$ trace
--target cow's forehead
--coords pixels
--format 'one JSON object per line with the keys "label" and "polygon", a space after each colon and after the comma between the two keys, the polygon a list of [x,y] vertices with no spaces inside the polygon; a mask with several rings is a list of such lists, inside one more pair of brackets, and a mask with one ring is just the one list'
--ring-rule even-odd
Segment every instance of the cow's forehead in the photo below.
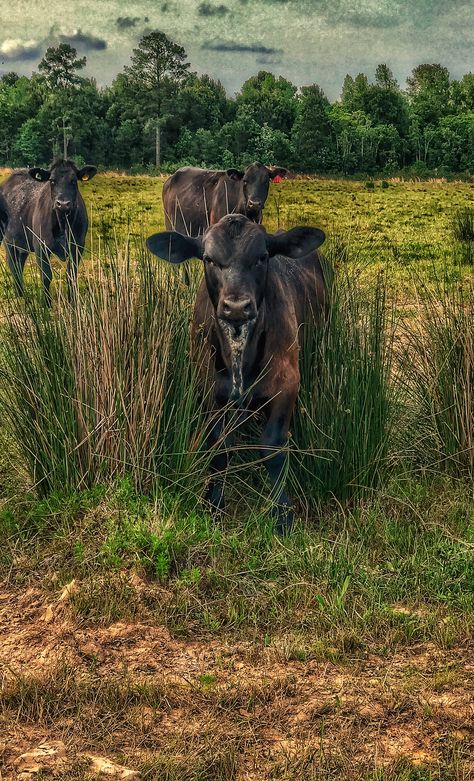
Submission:
{"label": "cow's forehead", "polygon": [[246,176],[263,176],[268,173],[267,167],[258,162],[254,162],[246,168],[245,172]]}
{"label": "cow's forehead", "polygon": [[54,164],[51,168],[51,172],[60,175],[64,175],[68,173],[77,173],[77,169],[74,163],[67,161],[61,161]]}
{"label": "cow's forehead", "polygon": [[204,239],[204,249],[207,254],[217,254],[228,257],[235,257],[264,252],[266,248],[265,232],[260,226],[241,215],[229,215],[213,226],[206,233]]}

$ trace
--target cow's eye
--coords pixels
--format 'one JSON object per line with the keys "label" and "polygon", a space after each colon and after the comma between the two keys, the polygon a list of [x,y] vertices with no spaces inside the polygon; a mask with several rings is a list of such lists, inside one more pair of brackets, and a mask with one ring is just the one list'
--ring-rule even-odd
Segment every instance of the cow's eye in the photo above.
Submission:
{"label": "cow's eye", "polygon": [[213,266],[219,268],[221,268],[221,265],[210,257],[210,256],[205,255],[203,258],[203,259],[205,263]]}
{"label": "cow's eye", "polygon": [[266,263],[268,256],[266,252],[265,254],[261,255],[257,260],[257,265],[262,265],[265,263]]}

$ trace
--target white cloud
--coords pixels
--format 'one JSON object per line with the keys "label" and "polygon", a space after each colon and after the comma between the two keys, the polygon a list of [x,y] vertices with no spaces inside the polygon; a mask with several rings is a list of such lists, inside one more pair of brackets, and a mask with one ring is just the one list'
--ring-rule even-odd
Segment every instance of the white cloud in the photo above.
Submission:
{"label": "white cloud", "polygon": [[34,40],[29,40],[23,41],[19,39],[10,38],[3,41],[0,45],[0,54],[9,59],[29,59],[33,54],[35,57],[38,50],[38,42]]}
{"label": "white cloud", "polygon": [[[207,4],[200,0],[127,0],[126,9],[123,0],[101,0],[99,13],[97,0],[82,0],[68,7],[67,26],[97,40],[96,44],[87,48],[87,74],[96,77],[101,84],[108,84],[129,61],[130,55],[145,27],[161,30],[186,49],[193,70],[219,78],[231,94],[239,89],[243,81],[263,67],[288,78],[298,85],[318,83],[332,100],[338,96],[346,73],[366,72],[372,78],[378,62],[388,62],[402,85],[413,67],[421,62],[443,62],[456,78],[472,68],[472,47],[474,43],[474,14],[471,0],[310,0],[210,0]],[[36,68],[33,40],[20,41],[22,33],[29,40],[32,30],[38,41],[46,41],[52,26],[65,36],[64,0],[16,0],[2,16],[2,32],[8,43],[17,43],[15,69],[25,74]],[[256,45],[272,50],[282,50],[277,57],[272,57],[253,51]],[[229,9],[210,15],[198,11],[203,6]],[[217,40],[224,44],[219,50],[210,50],[208,45]],[[23,58],[20,54],[21,46],[26,47]],[[3,51],[3,60],[12,56]],[[117,19],[127,19],[119,25]]]}

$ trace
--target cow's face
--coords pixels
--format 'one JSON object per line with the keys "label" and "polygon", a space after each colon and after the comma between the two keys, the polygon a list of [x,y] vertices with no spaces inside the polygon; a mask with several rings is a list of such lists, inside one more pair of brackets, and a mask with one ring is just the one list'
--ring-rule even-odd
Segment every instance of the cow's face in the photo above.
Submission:
{"label": "cow's face", "polygon": [[[207,290],[215,312],[218,328],[230,354],[233,384],[232,395],[235,399],[241,395],[243,386],[242,371],[244,350],[253,332],[265,300],[269,267],[273,255],[280,254],[293,258],[299,258],[317,248],[324,240],[324,232],[314,228],[297,228],[271,236],[244,215],[228,215],[209,228],[202,237],[192,238],[173,232],[166,232],[152,236],[147,241],[148,248],[156,255],[173,263],[179,263],[191,257],[203,258]],[[278,322],[273,325],[278,329]]]}
{"label": "cow's face", "polygon": [[98,170],[92,166],[86,166],[79,170],[72,161],[60,161],[52,166],[50,170],[39,168],[33,168],[29,170],[30,175],[36,180],[42,182],[49,182],[51,197],[51,201],[52,209],[62,216],[67,216],[71,214],[75,208],[77,200],[78,190],[78,181],[87,181],[93,177]]}
{"label": "cow's face", "polygon": [[278,176],[286,176],[287,170],[283,168],[272,167],[270,168],[258,162],[254,162],[243,171],[239,171],[236,169],[228,169],[226,173],[228,177],[234,180],[241,180],[246,212],[246,216],[254,221],[259,222],[268,194],[270,180]]}

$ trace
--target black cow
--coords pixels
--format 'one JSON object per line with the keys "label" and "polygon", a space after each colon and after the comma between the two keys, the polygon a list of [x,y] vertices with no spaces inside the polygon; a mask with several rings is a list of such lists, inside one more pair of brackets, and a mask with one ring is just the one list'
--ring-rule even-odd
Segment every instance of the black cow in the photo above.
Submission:
{"label": "black cow", "polygon": [[0,244],[3,239],[4,234],[7,227],[8,219],[8,211],[6,202],[4,198],[0,192]]}
{"label": "black cow", "polygon": [[268,167],[258,162],[254,162],[243,171],[239,171],[235,168],[218,171],[187,167],[179,169],[166,181],[163,190],[163,202],[166,228],[176,230],[186,235],[195,236],[202,234],[209,226],[215,224],[224,216],[231,213],[243,214],[254,222],[261,223],[263,210],[268,194],[270,180],[287,174],[286,168]]}
{"label": "black cow", "polygon": [[[303,326],[321,314],[325,303],[325,288],[319,254],[315,251],[324,241],[324,233],[317,228],[301,227],[271,235],[243,215],[231,215],[223,218],[201,237],[191,238],[175,232],[158,233],[148,239],[147,244],[152,253],[175,264],[194,257],[203,259],[205,275],[198,292],[194,312],[192,334],[195,353],[201,355],[204,346],[206,357],[203,362],[213,376],[215,405],[220,410],[230,401],[238,402],[238,408],[260,408],[267,418],[261,441],[262,453],[271,480],[278,533],[286,533],[292,526],[292,511],[283,478],[288,431],[299,388],[300,376],[298,358]],[[228,451],[221,448],[213,458],[207,497],[215,511],[224,509],[223,475],[228,463]],[[222,415],[209,436],[209,447],[216,446],[222,435]]]}
{"label": "black cow", "polygon": [[52,276],[50,258],[53,254],[68,262],[67,272],[69,300],[73,299],[76,283],[78,266],[84,247],[88,224],[87,210],[78,188],[78,181],[89,181],[96,173],[97,169],[92,166],[86,166],[79,170],[72,161],[59,160],[48,170],[40,168],[21,169],[12,173],[1,188],[9,213],[9,221],[4,237],[8,263],[13,275],[15,290],[18,295],[23,295],[23,270],[28,254],[35,251],[42,276],[46,303],[51,305],[50,288]]}

